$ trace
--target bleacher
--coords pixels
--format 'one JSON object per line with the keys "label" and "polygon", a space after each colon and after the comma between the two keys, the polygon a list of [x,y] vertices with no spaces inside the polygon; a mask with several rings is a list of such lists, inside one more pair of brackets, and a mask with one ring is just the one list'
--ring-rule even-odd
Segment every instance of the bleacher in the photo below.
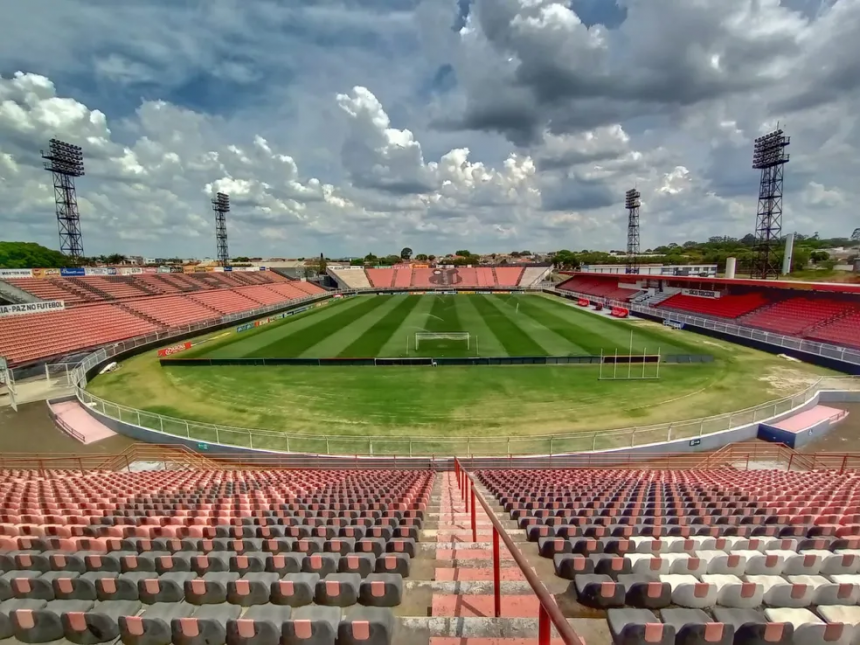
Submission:
{"label": "bleacher", "polygon": [[623,289],[618,286],[618,277],[614,276],[607,278],[599,278],[587,276],[576,276],[558,284],[557,289],[577,292],[596,297],[625,302],[630,300],[639,292],[632,289]]}
{"label": "bleacher", "polygon": [[495,267],[493,270],[496,276],[496,282],[499,287],[514,287],[518,286],[521,277],[523,273],[523,267]]}
{"label": "bleacher", "polygon": [[478,477],[544,558],[551,559],[556,575],[569,581],[578,606],[605,613],[614,643],[702,644],[815,643],[855,643],[860,623],[860,480],[855,473],[715,470],[703,471],[581,469],[573,470],[497,470],[480,472]]}
{"label": "bleacher", "polygon": [[457,271],[460,281],[456,283],[457,287],[471,288],[478,287],[477,269],[470,267],[459,267]]}
{"label": "bleacher", "polygon": [[372,286],[364,270],[352,269],[341,270],[341,269],[330,268],[329,271],[343,284],[350,289],[370,289]]}
{"label": "bleacher", "polygon": [[326,290],[318,285],[309,282],[303,281],[296,281],[289,284],[308,295],[317,295],[325,292]]}
{"label": "bleacher", "polygon": [[771,303],[760,291],[746,294],[738,295],[724,295],[719,298],[707,298],[677,294],[659,303],[658,307],[707,316],[719,317],[729,319],[736,319]]}
{"label": "bleacher", "polygon": [[395,277],[395,270],[390,268],[384,269],[366,269],[365,272],[371,285],[376,288],[392,288]]}
{"label": "bleacher", "polygon": [[0,476],[0,643],[70,642],[90,645],[122,641],[125,645],[268,645],[303,643],[386,645],[393,643],[394,609],[400,604],[435,475],[424,471],[299,470],[227,471],[186,470],[129,473],[68,471],[51,478],[20,477],[7,471]]}
{"label": "bleacher", "polygon": [[412,276],[412,268],[408,269],[395,269],[394,288],[408,288],[411,286]]}
{"label": "bleacher", "polygon": [[9,278],[7,282],[43,300],[63,300],[67,307],[92,302],[120,300],[156,295],[197,292],[203,290],[233,288],[251,285],[286,284],[289,280],[272,271],[258,272],[237,272],[153,273],[122,276],[89,276],[70,278]]}
{"label": "bleacher", "polygon": [[432,284],[430,280],[433,275],[433,269],[425,268],[423,269],[413,269],[412,272],[411,286],[427,288],[434,288],[439,285]]}
{"label": "bleacher", "polygon": [[51,313],[3,317],[0,321],[0,352],[12,365],[78,352],[101,345],[156,331],[158,327],[153,323],[111,304],[93,304]]}
{"label": "bleacher", "polygon": [[263,285],[236,288],[235,291],[245,297],[259,303],[258,305],[267,305],[276,304],[284,300],[283,296]]}
{"label": "bleacher", "polygon": [[828,343],[856,348],[860,348],[860,310],[843,317],[836,319],[821,326],[808,333],[807,337],[820,342]]}
{"label": "bleacher", "polygon": [[228,289],[201,291],[193,294],[189,294],[187,297],[209,308],[222,314],[228,314],[252,310],[258,308],[259,304],[255,301],[244,296],[236,290]]}
{"label": "bleacher", "polygon": [[497,287],[495,275],[492,268],[488,267],[478,267],[476,270],[476,280],[479,287]]}
{"label": "bleacher", "polygon": [[97,297],[93,294],[83,291],[79,288],[75,288],[68,280],[61,278],[9,278],[6,282],[43,300],[62,300],[69,306],[95,301]]}
{"label": "bleacher", "polygon": [[549,267],[543,266],[536,267],[526,267],[524,270],[519,282],[519,287],[528,287],[535,286],[540,283],[542,277],[548,273]]}
{"label": "bleacher", "polygon": [[164,327],[175,327],[219,318],[221,314],[214,309],[208,307],[184,295],[170,295],[131,300],[124,302],[122,306]]}
{"label": "bleacher", "polygon": [[[845,315],[850,312],[859,310],[858,303],[821,297],[817,298],[795,297],[779,301],[772,305],[753,312],[743,317],[740,322],[744,325],[782,334],[794,336],[803,336],[807,330]],[[860,338],[860,327],[855,332]]]}

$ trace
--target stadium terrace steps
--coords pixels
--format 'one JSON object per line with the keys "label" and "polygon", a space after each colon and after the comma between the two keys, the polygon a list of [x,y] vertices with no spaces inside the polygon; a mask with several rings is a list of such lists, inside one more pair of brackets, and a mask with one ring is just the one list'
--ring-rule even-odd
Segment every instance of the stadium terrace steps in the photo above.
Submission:
{"label": "stadium terrace steps", "polygon": [[93,294],[75,287],[65,278],[18,278],[6,280],[11,284],[43,300],[63,300],[69,306],[92,301],[96,299]]}
{"label": "stadium terrace steps", "polygon": [[526,267],[523,272],[522,276],[519,281],[519,286],[525,288],[535,286],[539,284],[543,278],[549,271],[549,267],[544,266],[542,267]]}
{"label": "stadium terrace steps", "polygon": [[338,281],[339,281],[348,288],[355,289],[371,289],[373,287],[368,278],[366,271],[357,269],[348,269],[344,270],[330,269]]}
{"label": "stadium terrace steps", "polygon": [[389,268],[385,269],[365,269],[364,274],[365,272],[371,286],[375,288],[386,288],[390,287],[395,276],[395,270]]}
{"label": "stadium terrace steps", "polygon": [[516,287],[519,283],[521,277],[523,273],[523,267],[497,267],[493,269],[497,279],[498,286],[503,287]]}
{"label": "stadium terrace steps", "polygon": [[775,303],[765,308],[754,311],[743,317],[741,321],[744,325],[760,328],[786,335],[801,336],[820,325],[836,320],[856,311],[858,306],[854,303],[836,299],[820,298],[793,297]]}
{"label": "stadium terrace steps", "polygon": [[221,318],[219,312],[186,296],[180,295],[169,295],[120,302],[120,305],[132,312],[156,321],[164,327],[174,327]]}
{"label": "stadium terrace steps", "polygon": [[[425,526],[421,533],[421,552],[431,558],[428,575],[433,579],[426,582],[413,576],[408,584],[415,587],[404,596],[404,602],[411,610],[416,603],[411,601],[410,593],[418,594],[422,588],[429,594],[429,617],[406,616],[401,619],[404,625],[422,634],[429,633],[431,645],[516,645],[536,642],[538,609],[537,600],[519,568],[511,558],[504,544],[500,544],[501,617],[495,618],[493,589],[492,546],[492,524],[481,506],[476,509],[477,542],[472,542],[471,518],[460,495],[455,474],[448,471],[438,476],[428,505]],[[527,557],[537,558],[536,550],[516,528],[516,522],[502,519],[512,537],[525,552],[531,550]],[[561,581],[549,585],[553,591],[562,592],[568,583]],[[425,570],[417,565],[416,572]]]}
{"label": "stadium terrace steps", "polygon": [[618,285],[619,278],[616,275],[613,279],[591,277],[587,276],[575,276],[557,285],[557,289],[582,293],[590,296],[625,302],[630,300],[640,292],[636,290],[621,288]]}
{"label": "stadium terrace steps", "polygon": [[187,297],[200,303],[222,314],[239,313],[237,312],[252,310],[259,306],[257,302],[245,296],[233,289],[217,289],[219,290],[202,291],[191,294]]}
{"label": "stadium terrace steps", "polygon": [[65,432],[86,446],[116,435],[116,433],[90,415],[77,399],[52,404],[48,404],[52,413],[60,420],[60,424]]}
{"label": "stadium terrace steps", "polygon": [[706,298],[686,295],[679,293],[659,303],[659,307],[690,313],[729,319],[737,319],[769,305],[770,301],[761,293],[756,292],[742,295],[724,295],[719,298]]}
{"label": "stadium terrace steps", "polygon": [[854,347],[860,347],[860,314],[860,310],[843,317],[828,322],[816,328],[808,334],[808,337],[819,342],[832,343],[839,345]]}

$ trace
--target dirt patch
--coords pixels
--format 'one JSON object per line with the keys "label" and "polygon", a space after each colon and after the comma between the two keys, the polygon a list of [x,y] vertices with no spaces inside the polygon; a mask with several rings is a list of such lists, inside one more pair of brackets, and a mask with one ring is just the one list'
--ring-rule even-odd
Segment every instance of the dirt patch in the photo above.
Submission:
{"label": "dirt patch", "polygon": [[816,383],[820,377],[814,374],[800,370],[787,367],[772,367],[763,375],[758,378],[759,381],[767,384],[770,392],[779,395],[786,395],[800,392]]}

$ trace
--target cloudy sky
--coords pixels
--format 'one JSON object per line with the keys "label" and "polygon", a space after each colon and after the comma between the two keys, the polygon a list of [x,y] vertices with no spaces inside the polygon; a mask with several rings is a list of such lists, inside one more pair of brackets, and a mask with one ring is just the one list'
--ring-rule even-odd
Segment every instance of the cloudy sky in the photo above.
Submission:
{"label": "cloudy sky", "polygon": [[418,252],[622,248],[626,241],[623,191],[636,185],[642,192],[643,246],[753,231],[759,176],[750,168],[751,140],[782,122],[793,139],[786,175],[785,229],[847,237],[860,222],[854,208],[860,197],[860,0],[138,0],[0,0],[0,240],[28,240],[58,247],[50,175],[41,169],[39,151],[54,136],[84,147],[87,174],[77,182],[86,254],[117,252],[148,255],[212,256],[215,249],[210,193],[220,190],[231,194],[230,251],[234,255],[288,256],[387,253],[409,245]]}

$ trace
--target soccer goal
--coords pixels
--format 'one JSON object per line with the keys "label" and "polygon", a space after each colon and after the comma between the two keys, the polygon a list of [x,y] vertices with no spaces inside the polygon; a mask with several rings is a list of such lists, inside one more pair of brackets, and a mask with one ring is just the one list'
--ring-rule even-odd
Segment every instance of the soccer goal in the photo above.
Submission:
{"label": "soccer goal", "polygon": [[419,352],[422,342],[425,346],[429,343],[437,345],[442,341],[465,342],[467,350],[471,350],[471,336],[469,332],[415,332],[415,350]]}

